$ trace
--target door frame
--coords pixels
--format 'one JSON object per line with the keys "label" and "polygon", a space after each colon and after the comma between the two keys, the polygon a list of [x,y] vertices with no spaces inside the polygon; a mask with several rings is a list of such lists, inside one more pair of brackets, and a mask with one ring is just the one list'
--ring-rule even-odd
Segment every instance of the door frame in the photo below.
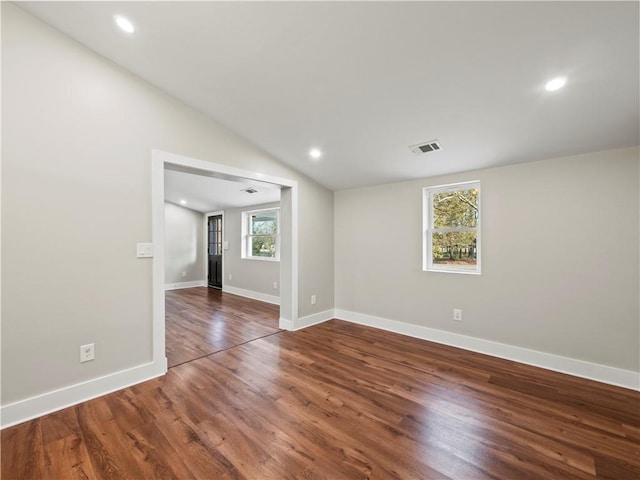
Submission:
{"label": "door frame", "polygon": [[226,227],[224,221],[225,216],[224,214],[224,210],[204,213],[204,229],[203,227],[204,239],[203,247],[204,255],[204,268],[205,276],[204,281],[206,286],[208,287],[208,271],[209,267],[208,256],[208,219],[212,216],[222,216],[222,227],[223,231],[222,248],[222,283],[221,287],[224,291],[225,281],[225,252],[224,245],[226,234]]}
{"label": "door frame", "polygon": [[280,270],[280,308],[279,329],[292,330],[298,319],[298,185],[297,181],[192,158],[160,150],[151,150],[151,216],[152,238],[154,252],[152,263],[152,329],[153,363],[166,372],[167,364],[165,345],[165,291],[164,286],[165,276],[164,173],[166,169],[248,183],[255,181],[265,182],[280,186],[281,192],[281,247]]}

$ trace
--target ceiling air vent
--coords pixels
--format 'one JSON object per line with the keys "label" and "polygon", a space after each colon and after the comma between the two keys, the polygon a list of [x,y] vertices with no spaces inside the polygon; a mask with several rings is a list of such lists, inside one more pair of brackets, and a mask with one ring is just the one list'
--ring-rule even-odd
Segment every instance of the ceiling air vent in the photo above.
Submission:
{"label": "ceiling air vent", "polygon": [[242,190],[241,191],[251,194],[257,193],[259,191],[252,187],[250,187]]}
{"label": "ceiling air vent", "polygon": [[442,150],[441,146],[436,139],[431,141],[415,145],[409,147],[414,154],[420,155],[431,152]]}

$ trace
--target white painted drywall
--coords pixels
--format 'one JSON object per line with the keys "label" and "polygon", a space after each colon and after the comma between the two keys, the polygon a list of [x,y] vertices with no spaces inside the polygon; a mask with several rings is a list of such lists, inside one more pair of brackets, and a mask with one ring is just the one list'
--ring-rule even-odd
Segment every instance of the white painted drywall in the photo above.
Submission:
{"label": "white painted drywall", "polygon": [[[638,147],[393,184],[335,192],[335,264],[336,308],[457,333],[637,372],[640,361],[639,278],[638,259],[639,229]],[[422,272],[422,187],[480,179],[482,200],[482,275]],[[463,322],[452,322],[452,308],[463,309]]]}
{"label": "white painted drywall", "polygon": [[203,214],[174,204],[169,202],[165,202],[165,284],[169,285],[178,283],[198,281],[204,281],[205,277],[204,268],[203,223]]}
{"label": "white painted drywall", "polygon": [[[229,249],[225,251],[224,260],[225,264],[224,269],[226,274],[223,285],[279,297],[280,262],[268,261],[242,258],[242,239],[241,230],[242,212],[246,211],[280,207],[280,203],[270,203],[241,208],[225,210],[224,224],[224,236],[229,245]],[[278,288],[273,288],[273,282],[278,282]],[[228,279],[231,274],[233,279]]]}
{"label": "white painted drywall", "polygon": [[[232,132],[48,26],[8,2],[2,2],[2,249],[2,405],[14,402],[152,361],[152,260],[136,258],[136,243],[151,241],[151,150],[156,149],[298,181],[300,197],[299,272],[300,292],[312,287],[318,295],[318,305],[300,301],[300,317],[333,308],[333,241],[317,241],[316,230],[329,240],[333,234],[333,193],[274,159]],[[96,360],[81,364],[78,360],[80,344],[95,343]]]}

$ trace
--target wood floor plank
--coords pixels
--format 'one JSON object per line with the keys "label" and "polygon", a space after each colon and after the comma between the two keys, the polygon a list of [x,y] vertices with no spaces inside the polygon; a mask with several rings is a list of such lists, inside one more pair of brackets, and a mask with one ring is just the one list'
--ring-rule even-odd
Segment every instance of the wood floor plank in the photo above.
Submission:
{"label": "wood floor plank", "polygon": [[1,445],[2,479],[46,479],[45,466],[46,462],[45,451],[42,447],[42,440],[41,419],[36,419],[1,431]]}
{"label": "wood floor plank", "polygon": [[[330,479],[460,479],[464,480],[495,479],[599,479],[638,480],[640,476],[640,393],[336,320],[295,332],[278,331],[273,307],[259,306],[252,321],[253,303],[240,298],[211,297],[205,290],[172,295],[170,315],[187,320],[183,330],[175,323],[175,339],[205,338],[201,344],[181,350],[181,356],[220,349],[169,369],[168,375],[2,431],[2,479],[80,478],[177,479]],[[207,321],[230,322],[214,331]],[[215,315],[203,313],[214,303]],[[262,329],[271,332],[266,336],[254,337]]]}
{"label": "wood floor plank", "polygon": [[96,478],[86,446],[80,434],[72,434],[49,443],[44,453],[45,457],[45,469],[44,478],[56,479],[85,480],[91,478]]}
{"label": "wood floor plank", "polygon": [[165,292],[166,314],[165,322],[166,338],[166,349],[168,366],[172,367],[264,336],[278,332],[279,310],[278,306],[230,294],[217,289],[203,287],[187,288]]}

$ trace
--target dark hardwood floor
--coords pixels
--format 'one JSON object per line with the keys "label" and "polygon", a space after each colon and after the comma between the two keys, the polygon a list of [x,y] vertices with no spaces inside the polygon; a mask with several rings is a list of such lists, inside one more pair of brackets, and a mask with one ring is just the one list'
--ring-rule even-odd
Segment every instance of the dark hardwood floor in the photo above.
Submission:
{"label": "dark hardwood floor", "polygon": [[278,332],[279,314],[279,306],[238,296],[207,287],[192,288],[166,291],[165,302],[166,353],[169,368],[258,338]]}
{"label": "dark hardwood floor", "polygon": [[348,323],[334,320],[296,332],[283,331],[171,368],[165,376],[2,431],[2,479],[52,478],[199,479],[462,479],[640,479],[640,393]]}

